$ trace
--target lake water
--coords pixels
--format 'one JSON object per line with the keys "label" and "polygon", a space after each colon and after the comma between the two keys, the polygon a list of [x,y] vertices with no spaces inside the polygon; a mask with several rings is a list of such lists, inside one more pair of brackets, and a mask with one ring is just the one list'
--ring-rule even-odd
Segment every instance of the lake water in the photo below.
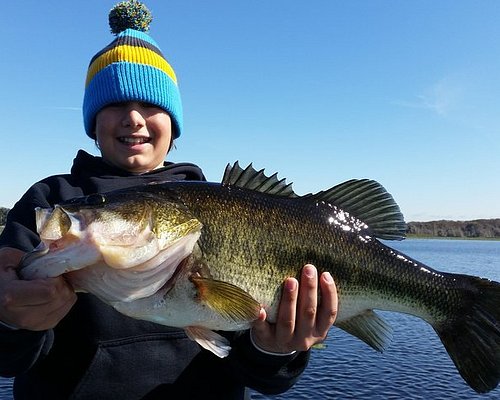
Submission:
{"label": "lake water", "polygon": [[[437,336],[429,325],[416,318],[400,314],[382,313],[394,328],[394,339],[388,350],[383,354],[379,354],[360,341],[338,329],[333,328],[326,342],[326,349],[314,350],[308,368],[295,386],[285,394],[276,396],[266,396],[252,392],[252,399],[368,399],[372,400],[403,399],[460,399],[467,400],[500,399],[500,388],[483,395],[477,394],[465,384],[452,363]],[[438,270],[481,276],[500,281],[500,241],[430,240],[409,239],[402,242],[390,242],[391,246],[420,261]],[[0,400],[12,399],[11,390],[11,381],[0,378]]]}

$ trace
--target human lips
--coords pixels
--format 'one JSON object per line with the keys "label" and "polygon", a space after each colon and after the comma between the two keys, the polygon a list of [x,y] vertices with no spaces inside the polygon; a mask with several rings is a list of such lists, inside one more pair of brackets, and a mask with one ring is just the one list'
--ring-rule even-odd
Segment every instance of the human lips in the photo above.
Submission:
{"label": "human lips", "polygon": [[146,137],[126,136],[122,136],[117,138],[119,142],[130,146],[139,145],[143,144],[148,143],[152,140],[150,137]]}

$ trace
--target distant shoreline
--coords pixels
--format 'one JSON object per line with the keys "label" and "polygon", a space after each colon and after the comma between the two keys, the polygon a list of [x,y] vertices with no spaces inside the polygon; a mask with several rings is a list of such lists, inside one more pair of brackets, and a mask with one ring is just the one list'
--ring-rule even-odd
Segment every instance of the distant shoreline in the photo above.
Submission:
{"label": "distant shoreline", "polygon": [[478,220],[462,221],[443,220],[424,222],[407,222],[407,237],[430,238],[457,239],[477,239],[500,240],[500,219],[476,219]]}
{"label": "distant shoreline", "polygon": [[407,234],[405,239],[419,239],[428,240],[426,239],[433,240],[468,240],[472,241],[476,240],[481,241],[500,241],[500,237],[451,237],[435,236],[421,235]]}

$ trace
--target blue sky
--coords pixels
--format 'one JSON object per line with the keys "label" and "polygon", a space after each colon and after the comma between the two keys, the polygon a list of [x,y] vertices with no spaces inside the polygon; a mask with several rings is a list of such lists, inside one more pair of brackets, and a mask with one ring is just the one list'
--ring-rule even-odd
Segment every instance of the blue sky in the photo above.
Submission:
{"label": "blue sky", "polygon": [[[245,165],[251,162],[293,182],[298,194],[320,191],[350,178],[370,178],[378,180],[392,193],[408,220],[500,218],[500,1],[431,0],[300,1],[270,0],[239,1],[219,0],[148,0],[154,18],[150,32],[177,73],[184,105],[185,129],[169,159],[173,161],[190,161],[201,165],[210,181],[219,181],[226,163],[238,160]],[[93,142],[84,134],[81,113],[84,79],[90,58],[113,39],[106,20],[114,1],[92,0],[74,2],[26,0],[21,2],[3,2],[0,18],[1,49],[0,66],[0,111],[2,134],[0,206],[11,207],[32,183],[49,175],[67,172],[78,149],[98,154]]]}

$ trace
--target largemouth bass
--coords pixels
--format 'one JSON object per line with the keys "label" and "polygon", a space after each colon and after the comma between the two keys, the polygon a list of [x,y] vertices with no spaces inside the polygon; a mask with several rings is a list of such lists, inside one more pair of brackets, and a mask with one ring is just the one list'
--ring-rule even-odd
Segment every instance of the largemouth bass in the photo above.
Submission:
{"label": "largemouth bass", "polygon": [[311,263],[334,277],[339,292],[339,311],[335,325],[362,340],[378,351],[384,351],[391,338],[391,328],[374,310],[385,310],[406,313],[419,317],[432,325],[464,380],[477,392],[487,392],[497,387],[500,377],[500,283],[472,276],[439,272],[387,246],[377,239],[399,240],[404,238],[406,226],[399,208],[389,193],[377,182],[365,179],[348,181],[320,193],[297,196],[285,181],[248,167],[242,170],[237,163],[226,169],[222,183],[180,181],[153,184],[75,199],[50,209],[36,209],[37,227],[41,240],[40,246],[23,259],[19,274],[26,279],[44,278],[64,274],[76,290],[90,292],[125,315],[166,325],[183,328],[191,338],[220,357],[227,356],[230,344],[215,330],[235,331],[248,329],[264,307],[270,322],[275,321],[283,280],[291,276],[298,277],[303,264]]}

